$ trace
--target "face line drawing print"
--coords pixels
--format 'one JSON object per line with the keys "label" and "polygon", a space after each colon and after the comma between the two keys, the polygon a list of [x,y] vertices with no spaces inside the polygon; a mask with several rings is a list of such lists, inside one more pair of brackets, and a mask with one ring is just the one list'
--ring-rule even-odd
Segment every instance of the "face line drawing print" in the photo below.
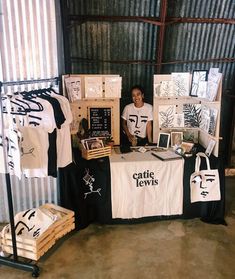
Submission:
{"label": "face line drawing print", "polygon": [[22,230],[23,232],[24,228],[28,228],[27,229],[29,233],[35,226],[35,224],[33,227],[29,228],[23,221],[19,221],[16,225],[15,227],[15,231],[16,231],[19,225],[22,224],[23,225],[23,229],[22,227],[17,234],[18,235],[22,234]]}
{"label": "face line drawing print", "polygon": [[[202,175],[195,175],[192,180],[193,181],[191,182],[196,184],[198,182],[200,183],[199,186],[201,189],[205,189],[209,188],[207,186],[203,186],[203,184]],[[207,177],[211,177],[210,178],[206,178],[206,182],[207,181],[213,182],[215,179],[215,175],[206,174],[203,176]],[[200,193],[203,197],[204,199],[209,193],[208,191],[204,191],[204,190]]]}
{"label": "face line drawing print", "polygon": [[147,122],[148,116],[140,116],[140,120],[139,121],[139,116],[137,115],[130,115],[129,117],[129,121],[131,122],[135,122],[135,127],[136,129],[140,129],[142,127],[137,125],[142,122],[145,123]]}

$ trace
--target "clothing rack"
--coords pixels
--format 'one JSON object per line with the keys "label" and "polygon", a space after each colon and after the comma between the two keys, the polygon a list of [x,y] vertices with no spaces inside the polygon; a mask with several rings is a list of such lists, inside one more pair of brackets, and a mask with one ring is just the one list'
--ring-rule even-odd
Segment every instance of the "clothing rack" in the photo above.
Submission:
{"label": "clothing rack", "polygon": [[[10,223],[12,240],[13,254],[13,259],[0,256],[0,264],[31,272],[33,277],[38,277],[39,275],[39,267],[35,264],[23,262],[19,260],[18,261],[17,249],[16,236],[14,226],[15,228],[14,219],[14,215],[12,195],[10,175],[7,169],[7,161],[4,143],[4,140],[3,140],[3,149],[5,165],[5,174],[7,193],[8,207]],[[59,81],[59,77],[55,77],[55,78],[44,79],[30,80],[12,81],[6,82],[1,82],[0,80],[0,101],[1,113],[3,113],[3,108],[1,95],[2,93],[2,87],[5,86],[13,86],[18,85],[31,84],[49,82],[50,82],[52,86],[53,84],[58,85]],[[4,125],[4,122],[3,115],[1,115],[2,122],[1,124],[3,129]],[[5,139],[4,134],[4,128],[2,132],[3,134],[3,139],[4,139]]]}

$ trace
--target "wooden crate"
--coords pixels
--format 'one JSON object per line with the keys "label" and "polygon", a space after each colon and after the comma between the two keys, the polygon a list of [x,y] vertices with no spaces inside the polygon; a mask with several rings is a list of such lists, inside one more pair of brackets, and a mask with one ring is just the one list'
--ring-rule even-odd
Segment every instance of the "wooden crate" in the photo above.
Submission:
{"label": "wooden crate", "polygon": [[101,158],[106,156],[110,156],[111,154],[111,146],[106,146],[102,148],[94,149],[90,150],[87,150],[82,146],[81,145],[82,157],[87,160]]}
{"label": "wooden crate", "polygon": [[[75,221],[74,212],[70,210],[61,207],[53,204],[46,204],[40,207],[46,208],[53,213],[59,212],[62,216],[62,218],[55,222],[41,235],[36,239],[26,239],[16,235],[17,247],[17,255],[23,257],[37,261],[44,254],[54,245],[57,240],[74,229],[75,227]],[[2,250],[10,254],[13,254],[12,242],[11,233],[6,233],[4,238],[2,238]]]}

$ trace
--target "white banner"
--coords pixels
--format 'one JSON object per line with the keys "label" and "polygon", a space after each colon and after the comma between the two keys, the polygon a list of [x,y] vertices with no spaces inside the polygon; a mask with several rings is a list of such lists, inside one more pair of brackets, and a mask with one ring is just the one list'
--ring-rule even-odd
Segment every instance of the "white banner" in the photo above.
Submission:
{"label": "white banner", "polygon": [[183,172],[184,160],[161,161],[154,157],[149,153],[142,154],[138,153],[136,156],[141,156],[143,160],[134,160],[133,155],[126,154],[124,155],[120,155],[120,160],[111,158],[111,185],[112,207],[112,218],[138,218],[150,216],[155,216],[178,215],[183,213]]}

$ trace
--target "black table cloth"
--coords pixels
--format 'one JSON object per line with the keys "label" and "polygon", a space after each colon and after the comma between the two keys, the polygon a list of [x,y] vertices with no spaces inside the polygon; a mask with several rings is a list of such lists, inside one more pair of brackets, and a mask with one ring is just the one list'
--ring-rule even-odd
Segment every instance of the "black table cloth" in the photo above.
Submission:
{"label": "black table cloth", "polygon": [[[183,185],[183,215],[145,217],[136,219],[112,219],[111,200],[111,193],[110,168],[109,157],[87,161],[81,157],[78,150],[74,150],[74,155],[75,161],[66,167],[59,170],[60,192],[60,200],[61,206],[75,211],[75,222],[77,230],[87,227],[90,223],[97,222],[103,224],[116,224],[137,223],[158,220],[174,219],[179,218],[183,219],[198,218],[205,222],[216,224],[226,224],[224,220],[225,200],[225,179],[223,161],[211,155],[210,160],[211,168],[218,168],[220,177],[221,201],[200,202],[190,203],[190,175],[194,172],[195,166],[195,156],[185,159]],[[202,160],[202,167],[205,168],[205,160]],[[199,153],[204,150],[201,146],[198,150]]]}

